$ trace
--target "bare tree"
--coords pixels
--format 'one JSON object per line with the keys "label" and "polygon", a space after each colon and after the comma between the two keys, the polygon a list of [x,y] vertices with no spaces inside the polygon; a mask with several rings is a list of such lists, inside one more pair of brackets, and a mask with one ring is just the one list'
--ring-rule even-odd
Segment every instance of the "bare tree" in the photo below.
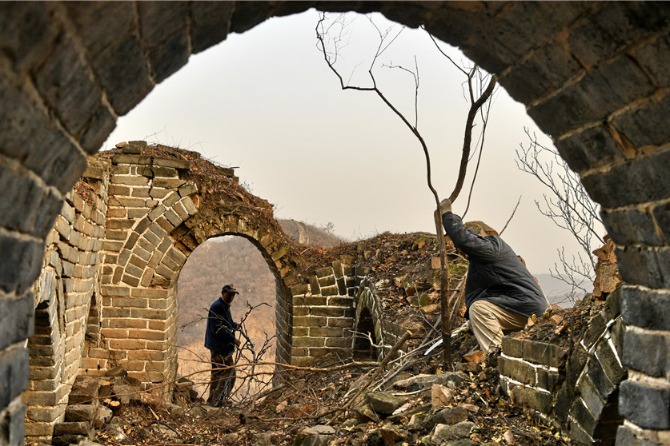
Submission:
{"label": "bare tree", "polygon": [[[410,68],[400,65],[380,63],[380,59],[401,34],[405,28],[394,28],[380,29],[368,15],[368,20],[377,33],[377,44],[367,67],[366,85],[352,83],[353,71],[346,81],[336,67],[342,50],[346,46],[347,40],[346,30],[349,24],[344,13],[333,20],[328,20],[323,12],[316,26],[317,44],[329,68],[336,75],[342,89],[372,92],[396,115],[415,137],[422,148],[426,162],[427,178],[427,185],[434,198],[436,209],[439,209],[440,196],[432,184],[431,161],[427,142],[418,128],[419,114],[418,103],[420,80],[418,60],[414,57],[414,67]],[[485,74],[475,65],[465,68],[457,64],[443,52],[435,39],[431,36],[437,49],[456,67],[465,75],[466,96],[470,104],[465,126],[458,177],[453,192],[448,196],[453,203],[458,196],[464,184],[468,165],[474,154],[472,150],[473,130],[476,118],[481,115],[482,124],[475,151],[481,156],[484,144],[484,137],[492,97],[497,83],[495,76]],[[413,81],[413,116],[407,117],[387,96],[378,85],[375,71],[380,68],[397,69],[410,75]],[[451,369],[451,340],[450,308],[456,302],[449,302],[449,279],[444,234],[438,212],[436,212],[436,232],[439,239],[441,271],[440,289],[441,299],[441,318],[443,347],[443,366]],[[479,164],[478,161],[472,182],[473,186]]]}
{"label": "bare tree", "polygon": [[591,200],[583,186],[578,175],[570,169],[566,162],[558,154],[555,150],[540,143],[536,134],[532,133],[526,127],[525,132],[530,140],[527,146],[520,144],[520,149],[516,149],[517,165],[520,170],[534,176],[550,193],[543,194],[543,201],[534,200],[539,212],[549,218],[559,227],[569,232],[577,242],[581,249],[577,254],[568,259],[563,247],[557,250],[560,264],[554,264],[551,275],[571,286],[573,299],[577,290],[587,291],[586,285],[594,281],[596,259],[592,251],[604,244],[604,238],[597,233],[603,227],[599,212],[599,205]]}

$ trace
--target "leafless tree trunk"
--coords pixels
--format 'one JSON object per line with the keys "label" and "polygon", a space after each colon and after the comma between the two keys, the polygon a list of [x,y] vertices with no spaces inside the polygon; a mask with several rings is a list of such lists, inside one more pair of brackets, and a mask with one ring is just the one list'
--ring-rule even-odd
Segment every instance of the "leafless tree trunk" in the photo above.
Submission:
{"label": "leafless tree trunk", "polygon": [[[411,75],[414,82],[414,116],[411,121],[391,102],[378,86],[374,71],[378,64],[378,60],[401,33],[403,28],[396,32],[391,29],[382,30],[368,17],[378,36],[378,45],[367,71],[370,82],[369,86],[354,85],[344,79],[342,75],[335,67],[344,41],[341,30],[347,26],[344,14],[331,22],[327,22],[326,15],[322,13],[316,27],[317,43],[330,70],[336,75],[343,90],[367,91],[376,94],[413,134],[420,144],[425,157],[426,165],[427,185],[435,200],[435,207],[439,210],[440,196],[432,184],[432,176],[431,161],[427,143],[418,128],[418,117],[419,69],[416,57],[413,70],[403,66],[389,64],[382,66],[391,69],[399,69]],[[479,140],[479,151],[481,155],[491,98],[497,84],[495,76],[484,75],[478,67],[474,66],[467,70],[457,64],[442,51],[434,39],[436,48],[446,57],[465,75],[470,108],[468,112],[464,133],[459,172],[455,187],[449,197],[453,203],[462,189],[471,155],[473,130],[477,116],[481,113],[483,125]],[[439,212],[436,212],[435,222],[439,245],[441,270],[440,289],[442,335],[443,339],[443,368],[452,369],[451,346],[451,330],[449,312],[449,285],[448,262],[446,254],[446,244]],[[338,27],[341,32],[334,32]]]}

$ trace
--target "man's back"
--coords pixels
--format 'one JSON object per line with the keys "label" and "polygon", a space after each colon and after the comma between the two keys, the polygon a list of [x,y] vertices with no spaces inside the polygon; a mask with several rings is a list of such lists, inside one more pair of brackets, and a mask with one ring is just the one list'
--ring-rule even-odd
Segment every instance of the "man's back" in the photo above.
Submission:
{"label": "man's back", "polygon": [[208,315],[205,337],[205,347],[218,354],[228,355],[234,351],[234,342],[235,338],[234,333],[235,324],[232,319],[229,305],[224,302],[221,298],[217,298],[210,307]]}
{"label": "man's back", "polygon": [[547,304],[544,296],[531,274],[510,246],[499,237],[491,235],[482,237],[466,229],[461,219],[458,215],[449,212],[442,215],[444,227],[447,233],[457,247],[467,255],[470,262],[466,284],[466,305],[468,309],[476,300],[485,299],[507,310],[527,316],[534,314],[541,315],[546,310]]}

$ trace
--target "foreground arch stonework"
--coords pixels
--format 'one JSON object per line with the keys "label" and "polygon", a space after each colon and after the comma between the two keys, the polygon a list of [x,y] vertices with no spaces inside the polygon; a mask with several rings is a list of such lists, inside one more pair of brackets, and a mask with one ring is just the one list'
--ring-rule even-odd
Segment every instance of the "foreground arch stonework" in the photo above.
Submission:
{"label": "foreground arch stonework", "polygon": [[35,307],[33,285],[41,270],[46,238],[64,202],[64,197],[85,170],[87,154],[95,153],[114,127],[116,119],[133,109],[155,86],[186,63],[190,55],[224,40],[229,32],[243,32],[269,18],[300,12],[314,6],[326,10],[380,11],[392,20],[414,27],[422,24],[439,39],[460,47],[472,60],[496,75],[512,97],[526,105],[529,115],[553,138],[561,154],[580,175],[591,197],[602,205],[605,225],[616,245],[624,285],[621,298],[622,319],[626,325],[622,360],[629,369],[628,379],[621,384],[619,406],[626,421],[618,435],[617,444],[660,444],[670,442],[670,362],[667,347],[670,342],[670,126],[666,125],[670,107],[670,7],[665,3],[459,2],[345,2],[69,3],[4,3],[0,5],[0,175],[3,197],[0,203],[0,383],[0,445],[23,443],[25,406],[20,397],[27,387],[29,372],[26,342],[33,332]]}

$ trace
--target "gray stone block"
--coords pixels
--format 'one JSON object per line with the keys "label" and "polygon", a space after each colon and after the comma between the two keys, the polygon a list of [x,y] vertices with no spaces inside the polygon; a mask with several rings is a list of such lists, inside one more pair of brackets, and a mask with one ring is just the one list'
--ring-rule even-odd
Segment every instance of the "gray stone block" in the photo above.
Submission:
{"label": "gray stone block", "polygon": [[613,138],[610,132],[602,125],[597,125],[576,132],[567,137],[560,140],[556,141],[555,145],[562,158],[567,162],[570,168],[576,172],[585,170],[592,166],[596,166],[622,160],[624,155],[622,150]]}
{"label": "gray stone block", "polygon": [[[670,175],[666,175],[658,166],[670,165],[670,151],[662,151],[652,155],[642,157],[624,164],[616,165],[606,171],[597,172],[582,178],[583,183],[592,199],[598,202],[605,208],[613,208],[665,199],[670,189]],[[670,100],[666,111],[670,113]],[[626,184],[625,188],[620,187],[621,184]]]}
{"label": "gray stone block", "polygon": [[252,28],[256,25],[263,22],[267,18],[271,16],[271,6],[267,3],[263,2],[258,4],[248,3],[238,3],[235,5],[230,23],[230,32],[242,33]]}
{"label": "gray stone block", "polygon": [[627,331],[624,336],[624,341],[623,360],[625,365],[630,368],[644,373],[651,376],[660,377],[665,377],[670,371],[670,338],[660,333],[654,333],[648,332],[644,333]]}
{"label": "gray stone block", "polygon": [[572,405],[574,398],[574,386],[569,386],[565,383],[560,389],[556,395],[555,402],[552,411],[552,413],[560,423],[566,423],[569,411]]}
{"label": "gray stone block", "polygon": [[588,408],[590,413],[594,416],[597,420],[605,406],[606,402],[600,395],[587,375],[580,382],[578,389],[581,399]]}
{"label": "gray stone block", "polygon": [[459,406],[447,407],[434,414],[421,425],[422,430],[426,431],[430,431],[438,424],[454,425],[467,420],[469,416],[469,412],[464,408]]}
{"label": "gray stone block", "polygon": [[628,427],[624,426],[620,426],[617,431],[616,441],[615,446],[661,446],[661,444],[654,442],[641,438],[636,437],[634,433]]}
{"label": "gray stone block", "polygon": [[330,275],[324,276],[322,277],[317,275],[319,284],[321,287],[332,286],[336,284],[336,279],[334,275]]}
{"label": "gray stone block", "polygon": [[[577,74],[582,68],[569,51],[557,42],[552,42],[534,52],[530,58],[524,60],[503,77],[499,79],[501,85],[511,92],[516,100],[524,103],[528,103],[542,96],[548,91],[558,90],[567,80]],[[528,82],[529,79],[537,79],[537,82]]]}
{"label": "gray stone block", "polygon": [[[4,198],[0,204],[0,226],[41,237],[45,237],[48,232],[52,227],[55,218],[62,208],[62,199],[54,194],[49,190],[42,187],[29,178],[3,166],[0,166],[0,187],[4,193]],[[17,208],[21,208],[22,212],[17,212]]]}
{"label": "gray stone block", "polygon": [[188,14],[188,5],[185,3],[175,3],[168,6],[159,2],[147,3],[137,5],[140,16],[140,27],[141,35],[146,47],[152,48],[158,46],[162,43],[170,40],[175,33],[187,27],[186,19]]}
{"label": "gray stone block", "polygon": [[127,113],[145,97],[153,89],[154,84],[149,77],[149,72],[142,48],[136,34],[126,32],[116,36],[122,36],[118,42],[114,42],[111,46],[98,53],[94,53],[92,60],[93,68],[101,82],[117,115],[123,115]]}
{"label": "gray stone block", "polygon": [[656,387],[648,386],[640,382],[635,382],[627,380],[622,383],[620,388],[619,411],[624,417],[639,426],[645,429],[660,430],[666,430],[670,428],[670,388],[664,387]]}
{"label": "gray stone block", "polygon": [[432,435],[431,442],[434,444],[444,444],[454,440],[464,439],[468,438],[472,430],[476,426],[471,421],[462,421],[454,425],[449,425],[439,424],[436,426],[434,434]]}
{"label": "gray stone block", "polygon": [[663,62],[670,59],[670,39],[667,35],[661,37],[657,40],[641,47],[636,50],[633,54],[638,63],[652,76],[657,86],[662,88],[670,85],[670,72],[663,66]]}
{"label": "gray stone block", "polygon": [[666,143],[670,140],[670,128],[664,124],[664,117],[670,113],[670,92],[660,97],[655,96],[641,103],[637,106],[617,116],[612,120],[612,124],[622,133],[623,133],[634,147],[641,147],[649,145],[660,146]]}
{"label": "gray stone block", "polygon": [[617,240],[619,244],[641,243],[654,246],[661,246],[663,242],[656,230],[654,218],[657,218],[646,211],[641,211],[636,208],[625,208],[611,211],[605,210],[601,212],[604,224],[607,229],[608,234]]}
{"label": "gray stone block", "polygon": [[79,37],[87,48],[89,53],[96,54],[113,45],[120,35],[126,34],[132,30],[135,18],[134,9],[131,5],[122,3],[110,4],[99,3],[85,4],[73,2],[66,4],[68,14],[75,25]]}
{"label": "gray stone block", "polygon": [[523,356],[523,350],[524,340],[514,338],[509,336],[505,336],[502,340],[502,350],[505,355],[520,358]]}
{"label": "gray stone block", "polygon": [[90,118],[99,107],[102,100],[102,92],[95,84],[87,70],[86,61],[74,43],[67,35],[63,35],[54,47],[52,54],[35,74],[37,87],[43,97],[49,105],[58,114],[69,133],[79,135],[86,125]]}
{"label": "gray stone block", "polygon": [[550,413],[553,403],[553,399],[551,394],[545,393],[532,388],[531,388],[516,385],[510,388],[510,396],[514,404],[525,406],[546,414]]}
{"label": "gray stone block", "polygon": [[96,377],[78,376],[70,392],[69,399],[69,403],[74,405],[77,404],[92,404],[96,402],[98,397],[98,393],[101,385],[100,379]]}
{"label": "gray stone block", "polygon": [[556,386],[560,379],[559,373],[549,371],[539,367],[536,371],[537,375],[537,379],[536,386],[549,391],[554,392]]}
{"label": "gray stone block", "polygon": [[510,360],[504,357],[498,357],[498,367],[500,374],[511,378],[524,384],[534,386],[536,383],[536,377],[535,368],[528,364],[521,361]]}
{"label": "gray stone block", "polygon": [[670,292],[659,290],[646,290],[630,286],[623,286],[621,289],[621,295],[622,317],[626,325],[631,325],[651,330],[670,330]]}
{"label": "gray stone block", "polygon": [[621,287],[619,287],[606,298],[606,304],[609,311],[610,318],[615,319],[621,315]]}
{"label": "gray stone block", "polygon": [[9,420],[8,424],[9,436],[9,446],[19,446],[25,444],[25,426],[24,422],[26,415],[26,404],[17,404],[9,413]]}
{"label": "gray stone block", "polygon": [[365,396],[368,402],[375,413],[386,416],[391,415],[394,411],[405,403],[408,399],[405,397],[399,397],[386,392],[370,392]]}
{"label": "gray stone block", "polygon": [[68,422],[93,421],[95,417],[98,410],[98,404],[69,404],[65,412],[65,421]]}
{"label": "gray stone block", "polygon": [[580,85],[577,84],[567,87],[556,95],[549,98],[543,102],[533,106],[528,109],[528,114],[542,129],[546,133],[556,138],[572,130],[587,124],[596,122],[602,120],[605,116],[591,104],[591,100],[579,86]]}
{"label": "gray stone block", "polygon": [[23,391],[27,389],[29,373],[29,361],[28,350],[25,348],[17,348],[4,352],[0,357],[0,408],[4,408],[8,406],[11,401],[20,396]]}
{"label": "gray stone block", "polygon": [[[190,55],[190,50],[188,38],[188,29],[185,25],[166,41],[159,44],[149,49],[148,56],[151,66],[153,79],[158,83],[161,82],[174,73],[187,63]],[[148,2],[140,4],[148,4]]]}
{"label": "gray stone block", "polygon": [[605,333],[606,329],[606,324],[607,322],[601,312],[592,317],[588,324],[589,325],[586,331],[583,336],[582,341],[588,350],[590,349],[599,338]]}
{"label": "gray stone block", "polygon": [[33,315],[33,297],[32,293],[27,293],[17,299],[0,298],[0,351],[17,342],[27,339],[32,335],[34,330]]}
{"label": "gray stone block", "polygon": [[597,421],[593,414],[587,408],[581,399],[582,398],[577,398],[574,403],[570,413],[580,426],[589,436],[593,436],[595,430],[597,425]]}
{"label": "gray stone block", "polygon": [[568,351],[556,345],[527,339],[525,339],[520,342],[522,342],[522,352],[520,356],[524,359],[535,364],[546,365],[553,367],[557,367],[563,363],[564,359]]}
{"label": "gray stone block", "polygon": [[617,353],[622,360],[622,363],[625,364],[625,361],[623,359],[623,342],[625,330],[625,327],[620,316],[615,321],[611,328],[611,339],[617,352]]}
{"label": "gray stone block", "polygon": [[190,4],[192,24],[191,29],[191,35],[192,49],[193,53],[197,53],[224,40],[227,36],[230,24],[232,13],[235,7],[233,3],[227,2],[196,2]]}
{"label": "gray stone block", "polygon": [[615,59],[611,62],[599,66],[591,71],[578,83],[584,94],[591,98],[591,104],[605,117],[641,97],[646,97],[654,92],[656,88],[634,60],[628,57],[623,56]]}
{"label": "gray stone block", "polygon": [[603,339],[596,347],[596,354],[598,358],[598,362],[609,379],[616,387],[620,381],[624,378],[625,372],[624,368],[619,363],[619,355],[615,353],[607,340]]}
{"label": "gray stone block", "polygon": [[3,254],[3,260],[0,264],[0,290],[10,293],[15,291],[19,295],[23,294],[33,283],[40,273],[43,251],[41,243],[33,240],[19,239],[7,234],[0,233],[0,250]]}
{"label": "gray stone block", "polygon": [[610,380],[600,364],[594,356],[591,356],[587,366],[588,368],[586,373],[603,399],[606,400],[609,396],[616,388],[615,384]]}
{"label": "gray stone block", "polygon": [[587,17],[582,18],[575,24],[568,38],[569,44],[574,54],[586,65],[592,66],[622,50],[633,42],[662,29],[667,25],[668,15],[661,3],[649,2],[618,2],[602,6]]}
{"label": "gray stone block", "polygon": [[665,239],[666,240],[670,240],[670,203],[663,204],[658,204],[652,208],[653,215]]}
{"label": "gray stone block", "polygon": [[321,292],[320,294],[324,296],[338,296],[339,294],[339,289],[336,284],[335,285],[329,286],[321,287]]}
{"label": "gray stone block", "polygon": [[572,420],[570,420],[568,428],[568,432],[571,439],[582,445],[590,445],[594,444],[594,440],[579,423]]}
{"label": "gray stone block", "polygon": [[639,246],[617,247],[615,252],[620,269],[622,280],[626,283],[630,283],[642,285],[654,289],[665,289],[670,288],[670,274],[664,276],[664,269],[669,265],[662,265],[658,255],[662,250],[649,247]]}
{"label": "gray stone block", "polygon": [[5,52],[9,55],[16,68],[21,72],[43,60],[51,48],[51,43],[58,32],[58,26],[53,19],[53,6],[46,4],[37,4],[16,2],[3,5],[3,12],[0,18],[0,39]]}

